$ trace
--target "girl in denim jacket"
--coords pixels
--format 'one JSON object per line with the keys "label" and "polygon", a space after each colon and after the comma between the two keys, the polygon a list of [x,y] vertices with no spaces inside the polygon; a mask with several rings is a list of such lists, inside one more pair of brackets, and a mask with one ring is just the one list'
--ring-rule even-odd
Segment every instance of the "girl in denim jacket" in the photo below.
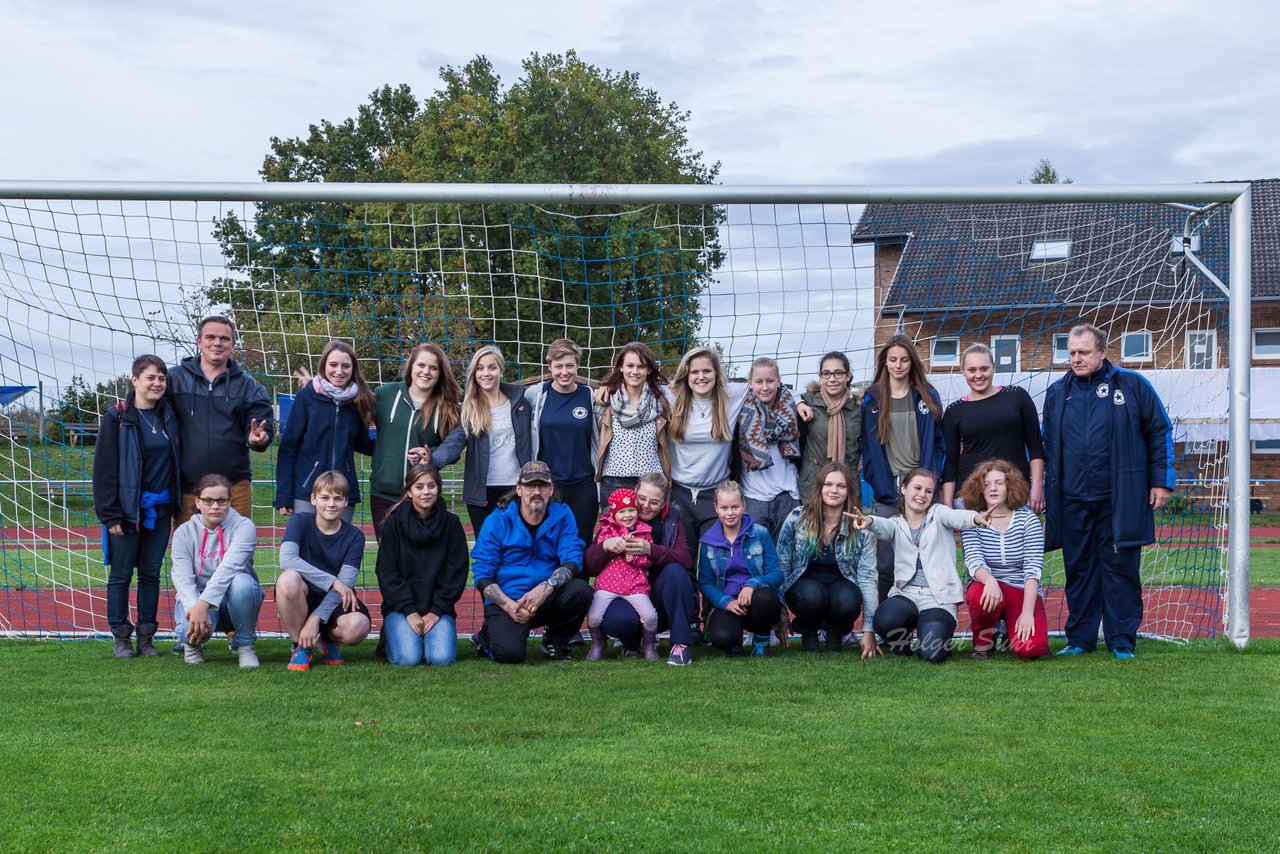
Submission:
{"label": "girl in denim jacket", "polygon": [[764,527],[755,523],[745,511],[742,490],[738,483],[727,479],[715,488],[715,506],[717,519],[700,539],[698,578],[703,597],[713,608],[706,620],[706,632],[711,645],[735,655],[741,652],[744,629],[753,635],[752,657],[762,657],[767,653],[769,632],[780,617],[783,574],[773,541]]}

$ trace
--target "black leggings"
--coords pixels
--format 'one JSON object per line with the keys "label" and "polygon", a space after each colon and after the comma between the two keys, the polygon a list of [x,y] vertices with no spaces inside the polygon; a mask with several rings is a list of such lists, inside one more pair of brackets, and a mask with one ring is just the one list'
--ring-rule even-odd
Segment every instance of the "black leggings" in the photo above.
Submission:
{"label": "black leggings", "polygon": [[843,577],[826,581],[801,576],[785,593],[786,603],[795,616],[791,626],[801,634],[814,633],[825,624],[829,632],[841,637],[849,633],[862,609],[862,593],[856,585]]}
{"label": "black leggings", "polygon": [[757,587],[754,591],[746,616],[741,617],[720,608],[713,609],[707,619],[706,628],[708,639],[712,646],[725,650],[742,645],[744,628],[759,636],[766,636],[777,623],[781,614],[781,601],[776,591],[768,587]]}
{"label": "black leggings", "polygon": [[892,652],[901,655],[911,655],[911,634],[916,631],[919,639],[916,653],[921,660],[937,664],[943,663],[950,657],[952,641],[957,624],[955,618],[946,609],[930,608],[920,612],[915,604],[905,595],[890,596],[877,607],[873,621],[875,632],[887,641]]}
{"label": "black leggings", "polygon": [[594,543],[594,532],[598,517],[599,495],[598,486],[594,479],[575,486],[557,486],[561,501],[569,508],[574,517],[579,535],[585,546]]}

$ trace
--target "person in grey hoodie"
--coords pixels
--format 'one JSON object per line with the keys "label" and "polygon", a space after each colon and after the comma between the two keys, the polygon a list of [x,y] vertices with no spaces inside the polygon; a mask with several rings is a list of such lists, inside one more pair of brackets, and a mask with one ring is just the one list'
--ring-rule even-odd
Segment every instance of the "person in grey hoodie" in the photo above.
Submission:
{"label": "person in grey hoodie", "polygon": [[205,660],[203,644],[215,631],[234,632],[232,643],[242,669],[259,667],[255,646],[257,620],[264,596],[253,566],[257,530],[251,520],[230,507],[231,481],[217,473],[204,475],[195,485],[197,514],[177,528],[174,534],[171,553],[171,576],[176,590],[175,633],[184,646],[184,660],[189,664],[202,664]]}

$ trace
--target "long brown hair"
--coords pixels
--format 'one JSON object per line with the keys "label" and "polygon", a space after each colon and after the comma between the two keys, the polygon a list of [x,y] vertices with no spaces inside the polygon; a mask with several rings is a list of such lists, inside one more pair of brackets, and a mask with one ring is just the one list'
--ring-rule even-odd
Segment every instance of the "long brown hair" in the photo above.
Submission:
{"label": "long brown hair", "polygon": [[890,380],[887,369],[888,352],[895,347],[901,347],[908,353],[911,364],[908,379],[909,385],[923,400],[936,421],[941,422],[942,412],[936,390],[927,380],[923,364],[911,339],[900,333],[891,337],[878,353],[872,386],[880,410],[877,422],[877,437],[881,445],[887,445],[891,427],[890,402]]}
{"label": "long brown hair", "polygon": [[632,342],[617,350],[611,368],[599,383],[611,395],[624,385],[622,367],[627,354],[634,354],[648,370],[646,382],[651,392],[660,403],[666,401],[662,391],[663,387],[669,385],[669,381],[662,371],[660,366],[650,348],[640,342]]}
{"label": "long brown hair", "polygon": [[357,412],[366,425],[373,422],[375,415],[375,406],[373,394],[366,381],[361,370],[359,360],[353,347],[343,341],[331,340],[325,347],[320,355],[317,374],[328,380],[325,371],[328,357],[335,351],[348,355],[352,363],[352,375],[351,382],[355,383],[358,390],[354,400],[354,404]]}
{"label": "long brown hair", "polygon": [[712,419],[711,434],[713,439],[720,441],[731,441],[733,433],[728,421],[728,397],[724,371],[718,354],[712,348],[701,347],[688,351],[681,360],[671,382],[674,392],[671,420],[668,427],[668,434],[674,441],[683,441],[692,407],[692,393],[688,383],[688,377],[692,360],[705,357],[711,361],[715,377],[715,385],[711,395],[712,407]]}
{"label": "long brown hair", "polygon": [[[826,478],[833,473],[840,473],[845,479],[848,490],[843,512],[853,512],[854,508],[860,504],[860,495],[858,491],[858,484],[849,467],[843,461],[832,461],[825,464],[819,471],[812,491],[801,512],[800,522],[807,535],[813,542],[813,554],[830,544],[832,539],[828,539],[823,517],[824,505],[822,493]],[[843,517],[836,530],[839,531],[845,524]],[[806,542],[806,553],[810,545]]]}
{"label": "long brown hair", "polygon": [[475,380],[475,376],[480,360],[485,356],[492,356],[498,361],[500,376],[505,367],[505,358],[496,345],[485,345],[476,350],[470,361],[465,380],[465,392],[461,410],[461,421],[468,436],[473,436],[488,432],[491,427],[491,418],[489,402]]}
{"label": "long brown hair", "polygon": [[434,355],[439,366],[439,378],[421,407],[421,429],[427,429],[438,411],[438,435],[442,439],[456,427],[460,419],[460,409],[461,389],[452,372],[451,364],[442,348],[433,343],[420,343],[409,351],[404,365],[403,380],[407,392],[411,384],[412,366],[423,353]]}
{"label": "long brown hair", "polygon": [[927,477],[933,481],[936,498],[939,481],[939,477],[932,471],[923,467],[917,467],[910,470],[902,477],[897,502],[897,511],[898,515],[905,516],[905,506],[906,500],[905,490],[910,481],[918,477]]}

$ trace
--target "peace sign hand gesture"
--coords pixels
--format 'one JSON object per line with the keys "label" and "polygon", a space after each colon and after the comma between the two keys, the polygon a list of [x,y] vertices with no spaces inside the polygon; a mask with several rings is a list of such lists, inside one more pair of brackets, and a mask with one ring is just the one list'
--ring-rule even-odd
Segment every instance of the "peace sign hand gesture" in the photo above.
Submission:
{"label": "peace sign hand gesture", "polygon": [[852,512],[846,512],[842,514],[851,521],[856,530],[861,531],[871,527],[872,523],[871,519],[862,513],[860,508],[855,505]]}
{"label": "peace sign hand gesture", "polygon": [[248,435],[248,443],[253,446],[264,446],[269,443],[270,437],[267,431],[268,419],[251,419],[250,428]]}

